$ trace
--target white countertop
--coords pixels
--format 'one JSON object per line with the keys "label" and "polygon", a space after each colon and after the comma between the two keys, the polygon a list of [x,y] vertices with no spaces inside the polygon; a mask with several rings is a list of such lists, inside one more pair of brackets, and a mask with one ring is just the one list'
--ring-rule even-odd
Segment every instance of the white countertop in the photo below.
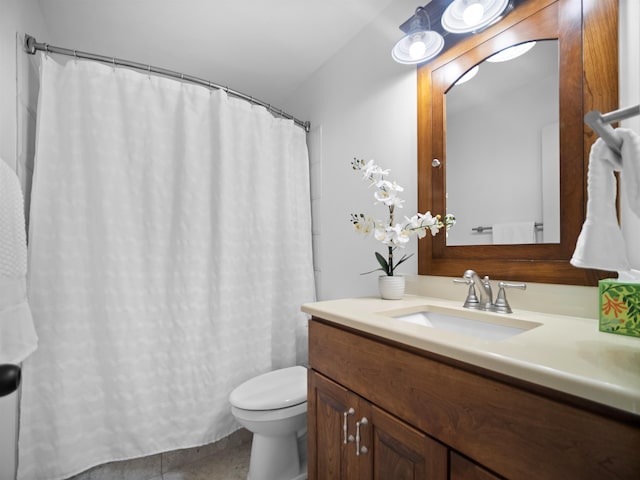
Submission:
{"label": "white countertop", "polygon": [[[405,295],[404,299],[392,301],[375,298],[353,298],[310,303],[301,306],[304,312],[342,325],[504,374],[636,414],[640,415],[640,339],[600,332],[596,319],[536,312],[517,309],[511,314],[498,314],[486,312],[477,312],[462,308],[460,302],[416,295]],[[522,321],[538,323],[537,327],[506,339],[497,341],[483,340],[462,334],[405,322],[390,316],[421,309],[425,306],[451,314],[506,323]]]}

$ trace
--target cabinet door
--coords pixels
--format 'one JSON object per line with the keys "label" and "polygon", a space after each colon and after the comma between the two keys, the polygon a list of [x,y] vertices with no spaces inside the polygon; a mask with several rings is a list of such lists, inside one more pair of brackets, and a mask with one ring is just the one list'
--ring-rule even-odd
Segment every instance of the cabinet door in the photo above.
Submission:
{"label": "cabinet door", "polygon": [[453,451],[451,451],[451,471],[450,480],[498,480],[500,478],[478,465]]}
{"label": "cabinet door", "polygon": [[378,480],[392,479],[397,480],[445,480],[447,476],[447,447],[373,405],[371,411],[371,431],[372,440],[371,451],[373,463],[373,479]]}
{"label": "cabinet door", "polygon": [[308,480],[419,480],[445,480],[447,476],[447,448],[436,441],[331,380],[311,370],[309,374],[308,413]]}
{"label": "cabinet door", "polygon": [[360,478],[359,459],[355,457],[355,434],[354,430],[356,411],[360,406],[358,397],[345,388],[310,370],[309,375],[308,404],[308,480],[356,480]]}

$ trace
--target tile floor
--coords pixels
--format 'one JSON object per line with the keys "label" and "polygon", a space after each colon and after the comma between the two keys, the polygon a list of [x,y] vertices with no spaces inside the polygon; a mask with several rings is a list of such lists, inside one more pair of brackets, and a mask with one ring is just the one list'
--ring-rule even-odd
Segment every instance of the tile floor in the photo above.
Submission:
{"label": "tile floor", "polygon": [[246,480],[248,472],[251,444],[249,441],[238,445],[232,445],[212,455],[165,473],[160,476],[151,480]]}
{"label": "tile floor", "polygon": [[66,480],[246,480],[248,472],[252,434],[244,429],[240,429],[229,436],[217,442],[199,447],[166,452],[150,456],[100,465],[72,477]]}

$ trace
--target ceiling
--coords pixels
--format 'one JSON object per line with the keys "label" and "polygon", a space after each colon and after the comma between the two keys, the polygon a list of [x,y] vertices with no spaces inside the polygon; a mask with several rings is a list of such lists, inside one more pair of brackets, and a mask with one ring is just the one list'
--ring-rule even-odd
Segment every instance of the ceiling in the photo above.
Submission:
{"label": "ceiling", "polygon": [[[38,42],[144,63],[193,75],[253,96],[268,103],[278,105],[307,78],[369,24],[395,0],[38,0],[50,38],[37,38]],[[401,0],[408,5],[405,17],[410,16],[420,1]],[[396,18],[391,20],[394,31],[405,19]]]}

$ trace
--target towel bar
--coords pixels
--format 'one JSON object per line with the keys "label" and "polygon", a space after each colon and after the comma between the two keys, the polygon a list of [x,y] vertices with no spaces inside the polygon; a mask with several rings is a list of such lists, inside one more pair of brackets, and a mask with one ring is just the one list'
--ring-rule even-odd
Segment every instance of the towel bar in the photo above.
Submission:
{"label": "towel bar", "polygon": [[[491,233],[492,231],[492,227],[490,226],[480,226],[476,227],[473,227],[471,230],[478,233]],[[533,224],[536,231],[542,231],[543,229],[543,223],[537,222]]]}
{"label": "towel bar", "polygon": [[611,149],[620,154],[621,152],[622,139],[618,137],[614,129],[608,124],[640,115],[640,105],[629,107],[603,114],[596,110],[588,112],[585,116],[585,121],[607,144]]}

